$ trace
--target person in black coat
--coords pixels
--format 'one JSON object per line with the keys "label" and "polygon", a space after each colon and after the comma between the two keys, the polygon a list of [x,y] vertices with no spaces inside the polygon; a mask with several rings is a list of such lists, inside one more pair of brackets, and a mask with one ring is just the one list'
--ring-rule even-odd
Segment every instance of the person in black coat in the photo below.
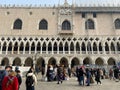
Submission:
{"label": "person in black coat", "polygon": [[100,73],[100,69],[97,69],[96,73],[95,74],[95,81],[98,83],[96,84],[100,83],[101,85],[101,82],[100,77],[101,77]]}
{"label": "person in black coat", "polygon": [[20,70],[16,70],[16,76],[18,80],[19,85],[19,89],[22,82],[22,78],[20,74]]}

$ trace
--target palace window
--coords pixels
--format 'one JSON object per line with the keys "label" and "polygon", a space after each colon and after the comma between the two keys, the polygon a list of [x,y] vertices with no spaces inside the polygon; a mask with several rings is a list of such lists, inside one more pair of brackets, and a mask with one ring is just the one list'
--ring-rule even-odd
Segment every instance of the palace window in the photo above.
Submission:
{"label": "palace window", "polygon": [[120,29],[120,19],[116,19],[114,23],[115,25],[115,29]]}
{"label": "palace window", "polygon": [[22,20],[18,19],[16,20],[15,21],[13,27],[13,29],[22,29]]}
{"label": "palace window", "polygon": [[42,30],[47,30],[48,28],[48,22],[44,19],[40,21],[39,26],[39,30],[44,29]]}
{"label": "palace window", "polygon": [[95,29],[94,22],[93,20],[89,19],[85,22],[85,29]]}
{"label": "palace window", "polygon": [[62,24],[62,30],[71,30],[71,26],[69,21],[65,20]]}
{"label": "palace window", "polygon": [[95,19],[97,16],[97,15],[94,11],[93,16]]}

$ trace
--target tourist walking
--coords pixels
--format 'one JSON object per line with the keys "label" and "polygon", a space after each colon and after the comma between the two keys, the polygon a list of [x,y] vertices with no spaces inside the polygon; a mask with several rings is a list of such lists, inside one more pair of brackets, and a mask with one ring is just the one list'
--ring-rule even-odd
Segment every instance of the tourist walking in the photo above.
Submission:
{"label": "tourist walking", "polygon": [[35,90],[35,86],[37,83],[37,79],[35,75],[32,70],[33,69],[30,69],[27,74],[26,77],[26,81],[25,82],[26,86],[26,90]]}
{"label": "tourist walking", "polygon": [[63,82],[63,67],[59,66],[57,68],[57,82],[58,80],[57,84],[59,84]]}
{"label": "tourist walking", "polygon": [[110,81],[113,77],[113,70],[111,68],[109,71],[109,75]]}
{"label": "tourist walking", "polygon": [[95,82],[96,80],[97,84],[100,83],[101,85],[101,81],[100,78],[101,80],[100,69],[96,69],[98,70],[95,72]]}
{"label": "tourist walking", "polygon": [[20,70],[16,70],[16,76],[18,80],[19,85],[19,89],[22,82],[22,78],[20,74]]}
{"label": "tourist walking", "polygon": [[9,75],[4,77],[3,81],[2,82],[2,90],[18,90],[18,86],[19,86],[18,80],[16,76],[16,73],[12,70],[10,70],[9,73]]}
{"label": "tourist walking", "polygon": [[86,70],[86,80],[87,86],[91,86],[90,85],[91,73],[89,69],[87,67]]}
{"label": "tourist walking", "polygon": [[78,79],[79,85],[84,85],[84,76],[85,72],[83,70],[81,66],[80,69],[78,71]]}

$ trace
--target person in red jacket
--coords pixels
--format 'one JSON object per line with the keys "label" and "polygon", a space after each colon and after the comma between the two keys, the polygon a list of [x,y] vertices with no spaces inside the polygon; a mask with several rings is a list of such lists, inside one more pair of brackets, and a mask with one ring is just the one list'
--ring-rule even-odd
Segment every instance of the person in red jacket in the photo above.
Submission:
{"label": "person in red jacket", "polygon": [[19,86],[18,80],[16,76],[16,74],[12,69],[10,72],[9,70],[9,75],[4,77],[3,81],[2,82],[2,90],[18,90],[18,86]]}

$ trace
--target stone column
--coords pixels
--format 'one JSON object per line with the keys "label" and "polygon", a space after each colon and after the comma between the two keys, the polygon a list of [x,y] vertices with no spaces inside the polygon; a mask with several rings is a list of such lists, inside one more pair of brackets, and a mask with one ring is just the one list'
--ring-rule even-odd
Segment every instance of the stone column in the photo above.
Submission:
{"label": "stone column", "polygon": [[99,50],[99,46],[97,46],[97,54],[100,54]]}
{"label": "stone column", "polygon": [[23,48],[23,54],[25,54],[25,45]]}
{"label": "stone column", "polygon": [[80,54],[82,54],[81,45],[80,47]]}
{"label": "stone column", "polygon": [[37,53],[37,45],[35,45],[35,53]]}
{"label": "stone column", "polygon": [[74,54],[76,54],[76,46],[74,46]]}
{"label": "stone column", "polygon": [[102,50],[103,48],[103,54],[106,54],[105,49],[105,47],[104,44]]}
{"label": "stone column", "polygon": [[42,53],[42,46],[41,46],[40,50],[41,48],[40,53],[41,55]]}
{"label": "stone column", "polygon": [[109,54],[111,54],[111,49],[109,45]]}
{"label": "stone column", "polygon": [[46,44],[46,49],[45,53],[48,54],[48,46]]}
{"label": "stone column", "polygon": [[12,46],[12,54],[15,54],[13,52],[14,48],[13,44]]}
{"label": "stone column", "polygon": [[68,51],[70,55],[70,45],[68,45]]}
{"label": "stone column", "polygon": [[57,46],[57,54],[59,54],[59,46]]}
{"label": "stone column", "polygon": [[48,63],[45,63],[45,72],[44,76],[46,76],[47,73]]}
{"label": "stone column", "polygon": [[0,53],[1,55],[2,53],[2,48],[3,46],[1,44]]}
{"label": "stone column", "polygon": [[69,62],[68,65],[69,68],[71,68],[71,62]]}
{"label": "stone column", "polygon": [[20,46],[18,44],[18,50],[17,54],[20,54],[20,50],[19,52]]}
{"label": "stone column", "polygon": [[6,46],[6,56],[8,53],[8,46]]}
{"label": "stone column", "polygon": [[63,45],[63,54],[65,54],[65,49]]}
{"label": "stone column", "polygon": [[31,46],[29,46],[29,54],[31,54]]}

